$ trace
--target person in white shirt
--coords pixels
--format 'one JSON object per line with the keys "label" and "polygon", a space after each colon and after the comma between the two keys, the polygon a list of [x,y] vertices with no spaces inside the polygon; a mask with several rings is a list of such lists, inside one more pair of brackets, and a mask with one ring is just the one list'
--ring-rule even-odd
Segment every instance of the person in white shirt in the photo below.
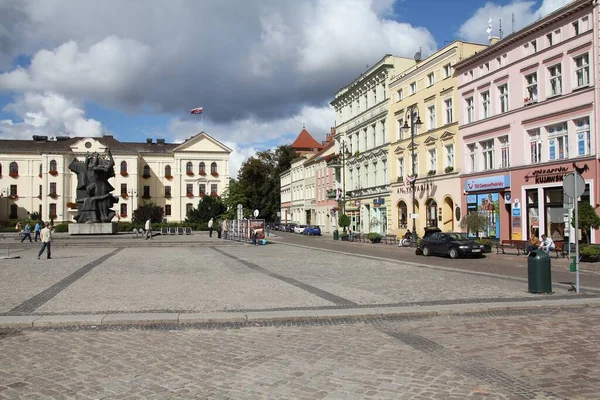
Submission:
{"label": "person in white shirt", "polygon": [[545,234],[544,233],[541,237],[542,240],[541,245],[541,249],[547,253],[548,254],[553,250],[555,249],[555,245],[552,239]]}
{"label": "person in white shirt", "polygon": [[44,250],[47,250],[47,259],[51,259],[51,247],[52,235],[52,231],[49,225],[46,221],[45,226],[41,231],[40,233],[40,237],[42,244],[42,245],[38,254],[37,258],[40,259],[41,255],[43,254]]}
{"label": "person in white shirt", "polygon": [[147,240],[148,238],[153,239],[151,229],[151,221],[149,218],[145,223],[145,239]]}

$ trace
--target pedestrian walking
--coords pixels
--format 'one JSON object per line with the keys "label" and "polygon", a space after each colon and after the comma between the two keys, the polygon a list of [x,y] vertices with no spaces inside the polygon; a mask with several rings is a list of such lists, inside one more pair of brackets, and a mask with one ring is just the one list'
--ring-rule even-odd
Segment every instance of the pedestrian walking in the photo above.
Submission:
{"label": "pedestrian walking", "polygon": [[16,232],[17,231],[19,239],[20,238],[22,238],[22,225],[20,221],[18,221],[15,227]]}
{"label": "pedestrian walking", "polygon": [[228,231],[227,220],[223,220],[222,222],[222,226],[223,234],[224,239],[228,239]]}
{"label": "pedestrian walking", "polygon": [[216,230],[217,230],[218,239],[221,239],[222,235],[222,225],[219,220],[218,222],[217,220],[217,226]]}
{"label": "pedestrian walking", "polygon": [[51,247],[52,235],[52,231],[48,223],[46,222],[44,227],[40,233],[40,237],[42,245],[38,254],[37,258],[39,260],[45,249],[47,252],[47,259],[51,259]]}
{"label": "pedestrian walking", "polygon": [[23,236],[21,240],[21,242],[22,242],[28,238],[30,241],[31,242],[32,242],[31,233],[31,227],[29,223],[26,223],[25,227],[23,231]]}
{"label": "pedestrian walking", "polygon": [[212,237],[213,229],[213,218],[211,218],[208,223],[209,235],[209,237]]}
{"label": "pedestrian walking", "polygon": [[34,228],[34,239],[36,243],[40,237],[40,232],[42,228],[42,224],[41,221],[37,221]]}
{"label": "pedestrian walking", "polygon": [[148,219],[145,223],[145,239],[147,240],[148,238],[153,239],[151,229],[151,219]]}

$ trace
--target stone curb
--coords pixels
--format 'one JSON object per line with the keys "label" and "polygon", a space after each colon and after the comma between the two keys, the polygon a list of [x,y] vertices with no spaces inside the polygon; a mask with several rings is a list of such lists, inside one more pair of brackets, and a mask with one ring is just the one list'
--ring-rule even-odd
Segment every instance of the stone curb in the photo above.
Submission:
{"label": "stone curb", "polygon": [[129,313],[57,315],[0,316],[0,328],[41,328],[79,326],[85,327],[110,326],[201,324],[257,323],[291,321],[309,321],[349,319],[372,319],[411,316],[464,315],[498,311],[519,310],[581,308],[591,307],[596,308],[600,307],[600,298],[589,298],[581,299],[568,299],[485,303],[476,303],[405,307],[386,307],[343,309],[275,311],[195,313]]}

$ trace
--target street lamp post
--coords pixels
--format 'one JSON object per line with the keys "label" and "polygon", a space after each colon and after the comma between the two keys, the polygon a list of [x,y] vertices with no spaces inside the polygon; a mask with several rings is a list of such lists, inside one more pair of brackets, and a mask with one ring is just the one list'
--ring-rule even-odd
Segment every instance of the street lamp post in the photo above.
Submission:
{"label": "street lamp post", "polygon": [[[402,128],[406,134],[410,129],[411,135],[411,152],[412,174],[411,181],[410,179],[412,194],[412,231],[410,247],[416,247],[417,238],[418,238],[416,227],[415,209],[416,201],[415,185],[416,179],[414,144],[414,139],[418,129],[422,126],[422,122],[420,119],[418,109],[416,105],[408,106],[405,116],[405,122]],[[411,121],[411,126],[408,125],[408,121],[409,117]]]}
{"label": "street lamp post", "polygon": [[340,144],[341,145],[340,152],[341,150],[342,160],[342,197],[341,195],[342,203],[342,214],[345,214],[345,209],[346,203],[345,198],[346,194],[345,187],[345,163],[346,147],[346,143],[343,139]]}
{"label": "street lamp post", "polygon": [[128,196],[131,198],[132,202],[131,206],[131,210],[129,210],[129,216],[131,221],[133,221],[133,212],[134,212],[133,208],[135,204],[135,199],[133,198],[137,196],[137,189],[130,188],[129,190],[128,188]]}

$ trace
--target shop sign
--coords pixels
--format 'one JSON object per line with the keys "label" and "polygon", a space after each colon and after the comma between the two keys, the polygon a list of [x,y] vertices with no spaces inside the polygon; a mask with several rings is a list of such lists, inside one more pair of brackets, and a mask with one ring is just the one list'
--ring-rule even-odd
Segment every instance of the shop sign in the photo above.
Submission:
{"label": "shop sign", "polygon": [[[415,184],[415,192],[426,191],[431,191],[435,190],[435,189],[437,185],[436,185],[432,183],[424,183],[420,184]],[[397,188],[397,194],[401,194],[400,193],[404,194],[411,193],[411,185],[407,186]]]}
{"label": "shop sign", "polygon": [[[565,176],[569,171],[569,167],[565,166],[560,167],[546,168],[541,168],[530,172],[526,174],[524,178],[525,182],[529,182],[530,178],[534,180],[535,184],[562,182]],[[587,167],[587,165],[584,166]]]}
{"label": "shop sign", "polygon": [[510,187],[510,175],[496,175],[482,178],[470,179],[466,180],[465,185],[465,189],[467,192],[478,191],[486,190],[491,191],[502,189]]}
{"label": "shop sign", "polygon": [[385,203],[385,201],[384,199],[380,197],[380,198],[373,199],[373,205],[376,206],[380,206]]}

